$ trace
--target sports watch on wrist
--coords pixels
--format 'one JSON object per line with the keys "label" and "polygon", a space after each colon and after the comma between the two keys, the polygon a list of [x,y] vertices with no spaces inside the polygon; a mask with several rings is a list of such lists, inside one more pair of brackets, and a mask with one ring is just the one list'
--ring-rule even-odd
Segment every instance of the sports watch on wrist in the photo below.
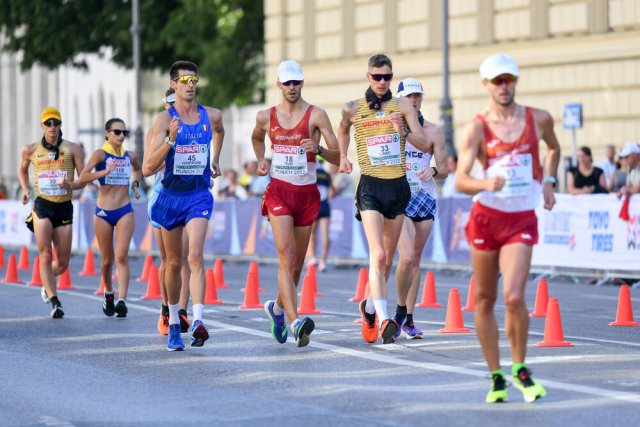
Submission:
{"label": "sports watch on wrist", "polygon": [[175,145],[175,141],[171,141],[169,137],[170,136],[166,136],[164,142],[172,147]]}
{"label": "sports watch on wrist", "polygon": [[556,188],[557,184],[557,179],[553,176],[547,176],[543,178],[543,184],[546,183],[551,183],[553,188]]}

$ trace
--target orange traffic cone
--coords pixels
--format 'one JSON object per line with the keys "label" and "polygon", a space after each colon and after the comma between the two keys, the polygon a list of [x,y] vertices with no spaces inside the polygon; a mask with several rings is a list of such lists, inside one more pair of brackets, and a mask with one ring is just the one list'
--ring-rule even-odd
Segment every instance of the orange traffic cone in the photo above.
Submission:
{"label": "orange traffic cone", "polygon": [[[101,276],[100,284],[98,290],[97,290],[93,293],[96,295],[104,295],[104,294],[106,291],[106,286],[104,280],[105,279]],[[114,293],[118,295],[118,291],[114,289]]]}
{"label": "orange traffic cone", "polygon": [[4,253],[4,249],[2,245],[0,245],[0,268],[4,268],[5,266],[5,260]]}
{"label": "orange traffic cone", "polygon": [[573,344],[564,340],[564,337],[559,305],[557,298],[550,298],[548,303],[543,342],[542,341],[534,345],[541,347],[568,347],[573,346]]}
{"label": "orange traffic cone", "polygon": [[245,294],[244,303],[238,308],[243,309],[251,309],[262,308],[259,298],[259,287],[260,289],[258,270],[256,261],[252,261],[250,265],[249,270],[247,276],[245,288]]}
{"label": "orange traffic cone", "polygon": [[[254,274],[254,272],[257,278],[259,276],[258,269],[258,265],[256,261],[251,261],[250,265],[249,266],[249,273]],[[258,279],[258,292],[265,292],[265,291],[260,285]],[[241,289],[241,293],[246,291],[246,287]]]}
{"label": "orange traffic cone", "polygon": [[223,302],[218,299],[215,279],[214,275],[214,271],[211,269],[207,269],[206,274],[206,284],[205,297],[204,304],[222,304]]}
{"label": "orange traffic cone", "polygon": [[430,271],[426,273],[423,288],[422,301],[416,307],[438,308],[442,308],[443,306],[437,302],[437,298],[436,294],[434,273]]}
{"label": "orange traffic cone", "polygon": [[[311,284],[313,292],[314,297],[322,297],[322,295],[318,292],[317,287],[317,279],[316,268],[314,264],[307,264],[307,276],[309,276],[309,280]],[[304,283],[303,281],[303,285],[304,287]]]}
{"label": "orange traffic cone", "polygon": [[461,309],[460,300],[458,289],[454,288],[450,290],[447,308],[447,312],[445,326],[443,329],[438,330],[438,333],[447,333],[451,334],[456,333],[471,333],[470,329],[464,327],[464,321]]}
{"label": "orange traffic cone", "polygon": [[71,284],[70,273],[70,269],[66,268],[64,272],[59,276],[58,281],[57,289],[60,290],[72,290],[77,289]]}
{"label": "orange traffic cone", "polygon": [[640,323],[634,321],[632,305],[629,287],[625,283],[620,287],[618,304],[617,311],[616,321],[609,323],[609,326],[640,326]]}
{"label": "orange traffic cone", "polygon": [[223,262],[221,258],[217,258],[214,264],[214,270],[213,270],[215,282],[215,286],[218,288],[227,288],[229,287],[225,282]]}
{"label": "orange traffic cone", "polygon": [[42,283],[40,271],[40,267],[39,256],[34,257],[34,264],[32,272],[32,277],[29,286],[37,287],[41,287]]}
{"label": "orange traffic cone", "polygon": [[149,280],[149,278],[150,268],[153,263],[153,259],[151,255],[147,255],[144,262],[142,274],[141,275],[136,281],[141,282],[145,282]]}
{"label": "orange traffic cone", "polygon": [[18,279],[17,271],[17,267],[16,258],[14,254],[10,254],[8,260],[7,270],[5,275],[5,279],[1,282],[8,283],[18,283],[16,284],[25,283]]}
{"label": "orange traffic cone", "polygon": [[547,308],[549,299],[548,292],[548,286],[547,282],[545,278],[541,278],[538,283],[534,311],[528,316],[533,317],[542,317],[546,316]]}
{"label": "orange traffic cone", "polygon": [[160,288],[158,269],[153,262],[151,262],[148,273],[148,284],[145,296],[139,298],[143,300],[158,299],[162,299]]}
{"label": "orange traffic cone", "polygon": [[94,276],[98,274],[95,270],[94,260],[94,256],[93,251],[89,249],[86,253],[84,263],[83,271],[80,272],[79,275],[84,276]]}
{"label": "orange traffic cone", "polygon": [[471,312],[475,310],[475,276],[472,274],[470,278],[468,290],[467,301],[466,307],[462,308],[462,311],[469,312]]}
{"label": "orange traffic cone", "polygon": [[304,277],[300,301],[300,305],[298,309],[298,314],[321,314],[321,312],[317,310],[315,306],[314,291],[313,284],[311,276],[308,274]]}
{"label": "orange traffic cone", "polygon": [[365,289],[368,282],[368,273],[366,267],[361,267],[359,272],[357,284],[355,294],[349,301],[358,302],[362,301],[365,297]]}
{"label": "orange traffic cone", "polygon": [[29,270],[29,256],[28,251],[26,246],[22,246],[20,254],[20,256],[18,264],[18,270]]}

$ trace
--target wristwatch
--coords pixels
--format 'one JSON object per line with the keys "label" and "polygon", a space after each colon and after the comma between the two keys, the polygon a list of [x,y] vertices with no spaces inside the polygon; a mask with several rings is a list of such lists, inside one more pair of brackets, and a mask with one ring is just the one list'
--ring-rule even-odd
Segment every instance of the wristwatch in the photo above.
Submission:
{"label": "wristwatch", "polygon": [[411,132],[410,127],[409,129],[407,126],[406,131],[403,137],[405,140]]}
{"label": "wristwatch", "polygon": [[557,179],[553,176],[547,176],[543,178],[543,184],[547,183],[551,183],[553,188],[556,188],[557,184]]}
{"label": "wristwatch", "polygon": [[169,137],[170,136],[166,136],[164,142],[172,147],[175,145],[175,141],[171,141]]}
{"label": "wristwatch", "polygon": [[318,145],[318,152],[317,154],[319,155],[323,153],[324,149],[324,147],[320,145]]}

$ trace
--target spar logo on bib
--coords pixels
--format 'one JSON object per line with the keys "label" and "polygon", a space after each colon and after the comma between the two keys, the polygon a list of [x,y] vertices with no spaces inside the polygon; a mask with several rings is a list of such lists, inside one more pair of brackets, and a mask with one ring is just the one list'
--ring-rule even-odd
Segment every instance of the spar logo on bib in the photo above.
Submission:
{"label": "spar logo on bib", "polygon": [[205,153],[207,149],[207,145],[203,144],[195,144],[191,145],[180,145],[176,146],[176,153],[181,154],[192,154]]}

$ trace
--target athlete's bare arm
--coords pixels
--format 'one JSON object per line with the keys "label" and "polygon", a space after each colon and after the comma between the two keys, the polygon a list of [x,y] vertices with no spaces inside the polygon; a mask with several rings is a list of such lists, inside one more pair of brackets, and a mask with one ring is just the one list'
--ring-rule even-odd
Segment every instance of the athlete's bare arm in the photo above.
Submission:
{"label": "athlete's bare arm", "polygon": [[[316,128],[322,136],[327,144],[327,148],[323,150],[321,156],[329,162],[339,166],[340,162],[340,151],[338,147],[338,142],[329,118],[325,110],[316,106],[312,112],[311,116],[312,128]],[[320,143],[319,138],[316,143]],[[313,131],[312,135],[316,133]],[[319,148],[315,151],[318,152]]]}
{"label": "athlete's bare arm", "polygon": [[[72,157],[76,174],[79,177],[81,173],[84,168],[84,153],[80,144],[69,142]],[[87,183],[81,183],[76,180],[70,182],[65,178],[59,184],[59,186],[68,190],[76,190],[84,187]]]}
{"label": "athlete's bare arm", "polygon": [[350,139],[350,129],[353,123],[357,109],[357,100],[353,100],[343,105],[342,112],[342,117],[339,125],[338,134],[338,142],[340,158],[339,172],[350,173],[352,172],[352,165],[347,156]]}
{"label": "athlete's bare arm", "polygon": [[433,178],[443,179],[447,177],[448,173],[446,163],[446,157],[445,136],[443,130],[437,125],[427,122],[423,128],[426,136],[428,140],[433,147],[433,155],[438,173],[433,175]]}
{"label": "athlete's bare arm", "polygon": [[[145,138],[145,143],[144,152],[146,153],[150,153],[152,149],[153,129],[149,128],[146,133]],[[164,168],[164,161],[158,168],[148,175],[143,173],[144,178],[145,177],[153,175]]]}
{"label": "athlete's bare arm", "polygon": [[403,119],[410,131],[409,135],[406,136],[410,143],[420,151],[427,152],[431,150],[432,145],[425,135],[418,119],[416,110],[410,100],[406,98],[397,98],[398,105],[402,118],[392,112],[390,119],[397,133],[404,137],[406,132],[403,126]]}
{"label": "athlete's bare arm", "polygon": [[484,134],[482,125],[479,121],[474,119],[465,126],[461,140],[459,152],[459,158],[456,173],[456,187],[457,191],[472,195],[484,190],[493,191],[497,191],[501,190],[505,182],[505,178],[501,176],[495,176],[491,178],[475,179],[469,175],[476,159],[481,159],[481,147],[484,142]]}
{"label": "athlete's bare arm", "polygon": [[23,192],[22,197],[22,201],[24,205],[29,202],[30,195],[29,194],[29,176],[28,174],[32,156],[38,143],[29,144],[22,149],[20,166],[18,172],[18,178]]}
{"label": "athlete's bare arm", "polygon": [[221,111],[214,108],[206,107],[209,116],[209,120],[212,127],[212,150],[211,177],[215,178],[221,175],[219,164],[219,159],[223,143],[225,132],[223,124]]}
{"label": "athlete's bare arm", "polygon": [[[544,163],[544,175],[556,177],[560,156],[560,146],[554,131],[554,125],[553,118],[546,110],[534,109],[534,117],[539,131],[538,135],[547,144],[547,154]],[[556,203],[554,193],[554,189],[552,183],[543,183],[543,189],[544,209],[551,210]]]}
{"label": "athlete's bare arm", "polygon": [[143,160],[142,171],[145,176],[152,175],[163,163],[168,153],[172,148],[169,144],[165,143],[165,137],[169,131],[169,140],[175,142],[179,126],[179,118],[172,119],[169,113],[165,111],[159,113],[154,119],[153,124],[151,129],[152,135],[151,139],[150,150],[146,152]]}
{"label": "athlete's bare arm", "polygon": [[101,178],[106,177],[110,173],[116,168],[116,162],[108,162],[104,170],[100,171],[92,172],[96,166],[105,161],[105,153],[102,149],[98,149],[92,154],[87,163],[84,169],[80,173],[77,181],[82,185],[86,185],[88,183]]}
{"label": "athlete's bare arm", "polygon": [[270,114],[269,109],[265,110],[262,110],[257,113],[256,120],[256,124],[252,133],[252,144],[258,163],[258,167],[257,174],[260,176],[265,176],[269,173],[265,159],[265,137],[269,126]]}

